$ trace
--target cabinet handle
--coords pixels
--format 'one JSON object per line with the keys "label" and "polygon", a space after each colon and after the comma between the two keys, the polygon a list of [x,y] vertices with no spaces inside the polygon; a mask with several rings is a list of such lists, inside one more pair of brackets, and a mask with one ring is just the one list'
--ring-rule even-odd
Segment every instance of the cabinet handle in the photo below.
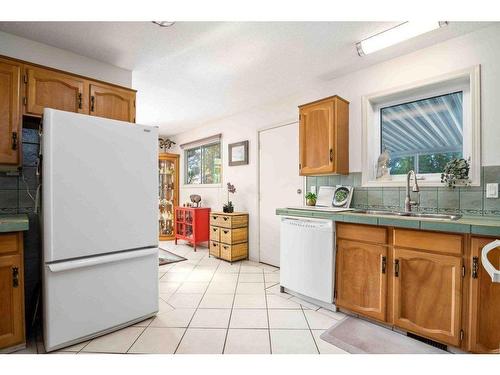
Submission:
{"label": "cabinet handle", "polygon": [[385,274],[386,272],[387,259],[386,256],[382,256],[381,261],[381,270],[382,274]]}
{"label": "cabinet handle", "polygon": [[93,96],[91,96],[91,107],[90,111],[93,112],[94,112],[95,102],[95,97]]}
{"label": "cabinet handle", "polygon": [[333,149],[331,149],[329,150],[330,156],[330,162],[334,161],[333,160]]}
{"label": "cabinet handle", "polygon": [[228,230],[223,230],[223,233],[226,234],[228,233]]}
{"label": "cabinet handle", "polygon": [[472,266],[472,278],[476,279],[478,278],[479,260],[477,256],[475,256],[473,257]]}
{"label": "cabinet handle", "polygon": [[394,262],[394,273],[395,277],[399,277],[399,273],[400,269],[399,265],[399,261],[397,258]]}
{"label": "cabinet handle", "polygon": [[78,96],[78,108],[81,109],[82,109],[82,93],[79,93]]}
{"label": "cabinet handle", "polygon": [[227,250],[228,248],[228,246],[223,245],[223,248]]}
{"label": "cabinet handle", "polygon": [[216,220],[217,218],[217,216],[212,216],[213,220]]}
{"label": "cabinet handle", "polygon": [[13,287],[16,288],[19,286],[19,271],[18,267],[13,267],[12,270],[12,279]]}
{"label": "cabinet handle", "polygon": [[230,218],[227,217],[223,217],[224,221],[226,221]]}
{"label": "cabinet handle", "polygon": [[12,150],[17,150],[18,146],[18,137],[17,132],[12,132]]}
{"label": "cabinet handle", "polygon": [[217,228],[212,228],[212,229],[215,233],[217,230]]}

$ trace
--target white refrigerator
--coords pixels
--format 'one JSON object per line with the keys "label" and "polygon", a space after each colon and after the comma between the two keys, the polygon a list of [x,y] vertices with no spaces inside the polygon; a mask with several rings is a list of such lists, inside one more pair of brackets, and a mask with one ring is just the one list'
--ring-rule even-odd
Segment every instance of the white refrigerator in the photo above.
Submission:
{"label": "white refrigerator", "polygon": [[43,116],[42,153],[43,298],[45,349],[50,351],[74,344],[135,323],[156,314],[158,310],[158,237],[157,214],[157,147],[158,131],[156,127],[137,125],[119,121],[61,111],[46,109]]}

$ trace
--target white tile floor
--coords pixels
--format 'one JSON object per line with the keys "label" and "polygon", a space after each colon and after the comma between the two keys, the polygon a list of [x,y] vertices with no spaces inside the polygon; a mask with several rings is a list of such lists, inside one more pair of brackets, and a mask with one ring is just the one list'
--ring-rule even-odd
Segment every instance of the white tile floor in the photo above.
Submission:
{"label": "white tile floor", "polygon": [[163,242],[160,246],[189,260],[159,267],[159,298],[160,310],[157,316],[132,326],[69,348],[65,348],[56,353],[106,353],[223,354],[271,354],[287,353],[300,354],[314,353],[337,354],[346,352],[320,339],[321,333],[346,317],[341,313],[333,313],[279,291],[279,269],[266,265],[249,261],[236,262],[232,264],[209,257],[207,249],[200,248],[194,253],[191,247],[184,245],[175,246],[172,242]]}

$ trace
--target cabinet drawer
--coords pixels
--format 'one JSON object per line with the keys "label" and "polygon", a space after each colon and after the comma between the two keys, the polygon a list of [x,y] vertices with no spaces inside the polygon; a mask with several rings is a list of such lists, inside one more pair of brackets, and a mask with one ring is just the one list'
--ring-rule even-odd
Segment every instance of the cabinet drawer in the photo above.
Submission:
{"label": "cabinet drawer", "polygon": [[0,234],[0,254],[11,253],[17,253],[22,247],[22,233],[18,232],[12,232],[10,233],[6,233]]}
{"label": "cabinet drawer", "polygon": [[247,258],[248,254],[248,243],[244,243],[231,245],[222,243],[218,246],[220,246],[220,257],[225,260],[229,261],[233,261]]}
{"label": "cabinet drawer", "polygon": [[227,228],[238,228],[247,226],[248,222],[248,215],[210,215],[210,224],[213,225],[222,227]]}
{"label": "cabinet drawer", "polygon": [[221,217],[217,215],[211,215],[210,218],[210,225],[213,226],[219,226],[220,220],[222,219],[220,219]]}
{"label": "cabinet drawer", "polygon": [[219,227],[211,226],[210,229],[210,240],[218,242],[220,242],[220,229]]}
{"label": "cabinet drawer", "polygon": [[214,241],[210,241],[209,244],[209,252],[211,256],[220,257],[220,245],[219,243]]}
{"label": "cabinet drawer", "polygon": [[366,225],[356,224],[339,223],[337,226],[337,237],[349,240],[355,240],[383,244],[387,244],[387,229],[383,227],[378,227]]}
{"label": "cabinet drawer", "polygon": [[394,229],[394,245],[400,247],[426,250],[441,253],[445,253],[457,255],[461,255],[463,246],[462,244],[463,240],[462,235],[456,234],[440,233],[425,231],[419,231],[399,229]]}
{"label": "cabinet drawer", "polygon": [[247,242],[248,238],[247,232],[247,228],[245,226],[244,228],[240,228],[230,229],[220,228],[220,242],[227,244],[234,244],[238,243]]}

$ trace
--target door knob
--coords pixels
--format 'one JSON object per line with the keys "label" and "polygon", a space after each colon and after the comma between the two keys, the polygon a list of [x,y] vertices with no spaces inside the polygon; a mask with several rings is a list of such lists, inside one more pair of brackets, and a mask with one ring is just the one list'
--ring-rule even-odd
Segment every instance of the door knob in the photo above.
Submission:
{"label": "door knob", "polygon": [[301,189],[297,189],[297,194],[302,194],[302,190]]}

